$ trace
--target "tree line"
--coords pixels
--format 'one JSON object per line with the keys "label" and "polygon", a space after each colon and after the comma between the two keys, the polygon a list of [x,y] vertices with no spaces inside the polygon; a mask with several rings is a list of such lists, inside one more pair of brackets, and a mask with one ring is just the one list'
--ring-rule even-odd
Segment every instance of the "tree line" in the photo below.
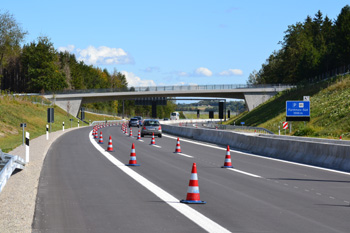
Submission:
{"label": "tree line", "polygon": [[266,60],[259,71],[253,71],[249,76],[247,84],[275,84],[280,83],[295,84],[307,81],[316,76],[322,74],[330,74],[332,70],[337,68],[342,67],[346,70],[350,69],[350,6],[346,5],[335,20],[328,19],[328,16],[324,16],[319,10],[313,18],[308,15],[304,22],[300,22],[289,26],[282,41],[278,43],[283,47],[281,49],[272,53]]}
{"label": "tree line", "polygon": [[[115,69],[112,73],[105,69],[86,64],[82,61],[78,61],[74,55],[66,51],[60,52],[55,49],[53,44],[48,37],[38,37],[37,41],[30,42],[21,46],[28,32],[21,28],[15,17],[8,12],[0,12],[0,89],[10,92],[23,93],[35,93],[56,92],[64,90],[105,89],[113,88],[126,91],[132,89],[128,84],[126,77]],[[123,111],[123,105],[121,100],[100,103],[86,104],[85,107],[92,108],[102,111],[120,113]],[[134,115],[151,116],[151,106],[135,106],[133,99],[124,101],[125,115]],[[175,104],[169,101],[168,106],[157,106],[157,112],[159,117],[169,117],[170,113],[175,110]]]}

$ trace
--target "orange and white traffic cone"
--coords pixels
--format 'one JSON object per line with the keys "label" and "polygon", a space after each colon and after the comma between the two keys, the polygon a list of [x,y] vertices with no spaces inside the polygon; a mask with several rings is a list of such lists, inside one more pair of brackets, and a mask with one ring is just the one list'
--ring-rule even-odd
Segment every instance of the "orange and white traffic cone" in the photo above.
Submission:
{"label": "orange and white traffic cone", "polygon": [[128,134],[127,129],[127,127],[125,127],[125,132],[123,133],[127,135]]}
{"label": "orange and white traffic cone", "polygon": [[341,134],[339,140],[342,140],[342,136]]}
{"label": "orange and white traffic cone", "polygon": [[114,152],[112,142],[112,138],[113,137],[109,136],[109,140],[108,144],[107,151],[112,152]]}
{"label": "orange and white traffic cone", "polygon": [[198,181],[197,170],[196,163],[193,163],[191,177],[189,183],[186,200],[182,200],[180,201],[181,203],[192,204],[205,204],[206,202],[200,200],[200,194],[199,190]]}
{"label": "orange and white traffic cone", "polygon": [[225,160],[224,165],[220,168],[233,168],[231,160],[230,151],[229,145],[227,145],[227,148]]}
{"label": "orange and white traffic cone", "polygon": [[181,150],[179,137],[178,136],[177,141],[176,148],[174,153],[181,153]]}
{"label": "orange and white traffic cone", "polygon": [[129,137],[133,137],[132,130],[132,128],[130,128],[130,132]]}
{"label": "orange and white traffic cone", "polygon": [[152,139],[150,145],[156,145],[154,135],[154,133],[152,133]]}
{"label": "orange and white traffic cone", "polygon": [[141,140],[141,138],[140,129],[138,132],[137,140]]}
{"label": "orange and white traffic cone", "polygon": [[128,166],[139,166],[141,165],[137,164],[136,153],[134,143],[132,145],[130,156],[129,164],[125,164]]}
{"label": "orange and white traffic cone", "polygon": [[100,133],[100,138],[98,142],[100,144],[104,144],[103,140],[102,131]]}
{"label": "orange and white traffic cone", "polygon": [[96,129],[94,137],[96,139],[98,139],[98,134],[97,129]]}

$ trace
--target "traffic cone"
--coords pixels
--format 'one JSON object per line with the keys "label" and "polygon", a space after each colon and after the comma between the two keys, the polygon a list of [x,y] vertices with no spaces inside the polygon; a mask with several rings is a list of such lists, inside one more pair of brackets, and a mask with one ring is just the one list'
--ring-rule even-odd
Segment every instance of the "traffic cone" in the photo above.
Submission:
{"label": "traffic cone", "polygon": [[130,132],[129,137],[130,137],[134,136],[132,134],[132,129],[130,127]]}
{"label": "traffic cone", "polygon": [[176,148],[174,153],[181,153],[181,150],[179,137],[178,136],[177,141]]}
{"label": "traffic cone", "polygon": [[141,140],[140,129],[138,132],[137,140]]}
{"label": "traffic cone", "polygon": [[152,139],[150,145],[155,145],[155,142],[154,133],[152,133]]}
{"label": "traffic cone", "polygon": [[100,138],[98,143],[100,144],[104,144],[103,140],[102,131],[100,133]]}
{"label": "traffic cone", "polygon": [[231,160],[230,151],[229,145],[227,145],[226,157],[225,158],[224,166],[220,167],[223,168],[233,168]]}
{"label": "traffic cone", "polygon": [[182,200],[180,201],[181,203],[192,204],[205,204],[206,202],[200,200],[200,194],[199,190],[198,181],[197,170],[196,163],[193,163],[192,171],[191,176],[189,183],[186,200]]}
{"label": "traffic cone", "polygon": [[98,139],[98,133],[96,129],[94,138],[97,139]]}
{"label": "traffic cone", "polygon": [[112,138],[113,137],[109,136],[109,140],[108,144],[107,151],[112,152],[114,152],[112,142]]}
{"label": "traffic cone", "polygon": [[129,164],[125,164],[128,166],[140,166],[138,163],[137,165],[136,154],[134,143],[132,145],[130,156]]}
{"label": "traffic cone", "polygon": [[341,134],[339,140],[342,140],[342,136]]}
{"label": "traffic cone", "polygon": [[125,132],[123,133],[127,135],[127,127],[125,127]]}

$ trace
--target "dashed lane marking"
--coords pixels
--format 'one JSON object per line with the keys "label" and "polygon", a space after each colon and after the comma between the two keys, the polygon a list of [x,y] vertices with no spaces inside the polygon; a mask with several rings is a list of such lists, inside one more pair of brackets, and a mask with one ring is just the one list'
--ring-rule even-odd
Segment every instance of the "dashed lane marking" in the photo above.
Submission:
{"label": "dashed lane marking", "polygon": [[[312,168],[320,170],[322,170],[334,173],[342,174],[346,175],[350,175],[350,173],[348,172],[344,172],[330,169],[326,168],[318,167],[310,165],[304,164],[288,161],[272,158],[256,155],[248,153],[235,150],[229,150],[232,152],[250,156],[262,159],[277,161],[279,162],[291,164],[300,166]],[[217,149],[224,150],[226,151],[226,148],[210,145],[203,143],[193,141],[184,139],[180,139],[183,141],[188,142],[194,144],[200,145]],[[163,134],[165,137],[177,139],[177,138],[167,135]]]}

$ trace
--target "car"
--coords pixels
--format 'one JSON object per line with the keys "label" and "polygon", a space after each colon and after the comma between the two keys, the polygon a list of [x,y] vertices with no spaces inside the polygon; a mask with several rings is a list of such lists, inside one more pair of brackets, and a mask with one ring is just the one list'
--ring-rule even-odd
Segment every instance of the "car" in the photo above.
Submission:
{"label": "car", "polygon": [[165,118],[162,120],[167,121],[169,120],[169,118]]}
{"label": "car", "polygon": [[141,129],[141,137],[144,137],[144,135],[152,135],[154,132],[154,135],[156,135],[161,138],[162,136],[162,129],[159,121],[154,119],[146,119],[143,121],[143,125]]}
{"label": "car", "polygon": [[133,126],[135,127],[139,127],[139,119],[137,118],[131,118],[129,122],[129,128]]}
{"label": "car", "polygon": [[142,122],[143,118],[140,116],[136,116],[133,118],[138,118],[139,120],[139,125],[142,126]]}

